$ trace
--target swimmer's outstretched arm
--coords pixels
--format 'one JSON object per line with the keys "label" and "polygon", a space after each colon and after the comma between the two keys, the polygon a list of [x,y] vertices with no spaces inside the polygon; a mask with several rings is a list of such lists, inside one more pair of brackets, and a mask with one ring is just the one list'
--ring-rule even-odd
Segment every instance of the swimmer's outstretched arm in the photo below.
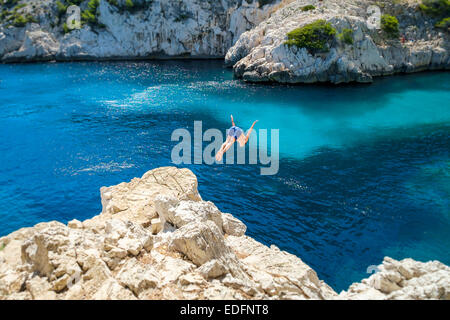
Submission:
{"label": "swimmer's outstretched arm", "polygon": [[255,125],[259,120],[255,120],[257,121],[254,121],[250,129],[249,129],[245,138],[245,142],[244,144],[248,142],[250,135]]}
{"label": "swimmer's outstretched arm", "polygon": [[232,114],[231,117],[232,126],[235,126],[234,120]]}

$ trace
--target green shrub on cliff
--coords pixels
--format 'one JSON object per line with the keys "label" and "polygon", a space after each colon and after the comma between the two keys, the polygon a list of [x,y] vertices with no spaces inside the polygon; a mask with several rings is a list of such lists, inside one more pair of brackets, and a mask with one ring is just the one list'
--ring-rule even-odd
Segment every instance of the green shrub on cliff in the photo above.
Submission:
{"label": "green shrub on cliff", "polygon": [[81,19],[83,23],[96,24],[97,22],[97,18],[95,14],[88,10],[84,10],[81,14]]}
{"label": "green shrub on cliff", "polygon": [[8,15],[9,17],[9,11],[7,9],[3,9],[1,13],[0,14],[0,22],[3,22],[7,17]]}
{"label": "green shrub on cliff", "polygon": [[132,0],[126,0],[125,3],[125,7],[129,10],[133,8],[134,6],[134,4]]}
{"label": "green shrub on cliff", "polygon": [[16,15],[14,19],[12,24],[16,27],[24,27],[27,23],[28,22],[26,18],[25,17],[21,15]]}
{"label": "green shrub on cliff", "polygon": [[31,22],[36,23],[38,22],[37,19],[30,14],[26,14],[25,17],[27,21],[27,22]]}
{"label": "green shrub on cliff", "polygon": [[120,2],[117,0],[106,0],[110,5],[116,7],[119,11],[120,13],[129,12],[133,13],[139,11],[144,10],[152,5],[153,1],[154,0],[143,0],[137,1],[131,0],[127,0]]}
{"label": "green shrub on cliff", "polygon": [[66,34],[70,32],[72,30],[68,27],[67,23],[64,23],[63,26],[63,30],[64,34]]}
{"label": "green shrub on cliff", "polygon": [[18,10],[27,6],[27,4],[23,3],[21,4],[20,4],[14,7],[13,11],[16,12]]}
{"label": "green shrub on cliff", "polygon": [[33,22],[37,22],[37,21],[34,17],[29,14],[27,14],[24,16],[18,13],[15,13],[6,20],[12,21],[12,25],[16,27],[23,27],[28,23]]}
{"label": "green shrub on cliff", "polygon": [[353,30],[348,28],[344,28],[341,33],[338,34],[339,39],[345,43],[350,45],[353,44],[354,40],[353,39],[353,35],[354,31]]}
{"label": "green shrub on cliff", "polygon": [[301,9],[301,11],[305,11],[304,12],[316,9],[317,8],[313,5],[305,5],[307,6],[303,6]]}
{"label": "green shrub on cliff", "polygon": [[450,0],[423,0],[419,7],[420,11],[432,17],[442,19],[436,23],[434,27],[449,30],[450,12]]}
{"label": "green shrub on cliff", "polygon": [[437,23],[436,24],[435,26],[438,28],[445,29],[445,30],[449,30],[450,26],[450,17],[448,17],[443,19]]}
{"label": "green shrub on cliff", "polygon": [[421,4],[419,5],[419,9],[424,13],[431,16],[436,17],[449,17],[450,15],[450,1],[448,0],[423,0]]}
{"label": "green shrub on cliff", "polygon": [[381,28],[389,37],[394,38],[399,36],[399,23],[396,17],[387,14],[383,14],[381,18]]}
{"label": "green shrub on cliff", "polygon": [[57,13],[59,18],[66,13],[67,9],[68,6],[63,4],[60,0],[56,1]]}
{"label": "green shrub on cliff", "polygon": [[88,2],[88,6],[89,10],[93,13],[96,13],[98,7],[100,3],[100,0],[91,0]]}
{"label": "green shrub on cliff", "polygon": [[99,5],[100,1],[98,0],[90,0],[88,3],[88,9],[84,10],[81,14],[81,20],[82,24],[86,23],[91,25],[92,26],[99,26],[98,20],[97,17],[97,9]]}
{"label": "green shrub on cliff", "polygon": [[318,20],[314,22],[293,30],[287,34],[288,39],[285,43],[288,47],[295,46],[299,48],[305,48],[312,54],[329,51],[329,42],[334,39],[337,30],[333,28],[332,25],[324,20]]}

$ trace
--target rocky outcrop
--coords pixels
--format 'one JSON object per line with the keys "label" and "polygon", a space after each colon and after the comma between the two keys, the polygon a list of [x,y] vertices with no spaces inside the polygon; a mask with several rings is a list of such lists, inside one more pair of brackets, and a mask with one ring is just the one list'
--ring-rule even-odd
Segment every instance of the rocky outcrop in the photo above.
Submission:
{"label": "rocky outcrop", "polygon": [[[115,186],[101,188],[102,213],[85,221],[72,220],[67,225],[57,222],[41,223],[31,228],[23,228],[0,239],[0,299],[332,299],[338,296],[331,288],[318,278],[316,273],[298,258],[273,246],[268,247],[245,235],[246,227],[241,221],[229,214],[221,212],[213,203],[202,200],[197,190],[197,179],[190,170],[168,167],[150,170],[142,177]],[[162,225],[154,229],[154,223]]]}
{"label": "rocky outcrop", "polygon": [[[145,59],[174,57],[193,58],[225,58],[226,64],[233,67],[236,76],[250,82],[310,83],[315,82],[371,82],[374,76],[388,75],[396,73],[450,68],[449,30],[435,27],[436,20],[417,9],[420,0],[382,1],[360,0],[329,0],[325,1],[305,0],[234,0],[216,1],[190,0],[170,1],[156,0],[152,1],[134,0],[133,8],[127,8],[124,0],[111,1],[101,0],[94,11],[95,22],[85,23],[80,30],[63,31],[63,24],[67,16],[57,12],[56,0],[44,0],[31,6],[26,0],[18,1],[16,13],[5,5],[1,8],[10,10],[0,23],[0,61],[6,62],[117,59]],[[305,48],[285,45],[288,32],[318,20],[330,22],[337,32],[329,46],[329,52],[311,53]],[[379,5],[381,12],[398,17],[400,34],[405,36],[406,41],[400,41],[399,37],[392,38],[380,29],[371,29],[368,24],[369,15],[367,10],[370,5]],[[22,26],[12,23],[14,14],[33,16],[35,22],[29,22]],[[352,29],[351,44],[338,36],[344,29]],[[88,0],[83,0],[80,5],[81,10],[88,10]],[[303,7],[313,4],[314,10],[303,11]]]}
{"label": "rocky outcrop", "polygon": [[[339,295],[317,277],[317,273],[297,257],[273,246],[268,247],[245,235],[246,225],[229,213],[223,213],[211,202],[202,200],[197,190],[197,179],[190,170],[167,167],[150,170],[142,177],[110,187],[101,188],[103,210],[101,214],[85,221],[72,220],[66,225],[56,221],[38,224],[34,227],[21,229],[0,239],[0,299],[249,299],[450,299],[450,268],[436,261],[423,263],[408,259],[401,261],[385,258],[377,273],[350,288]],[[154,224],[162,225],[155,229]]]}
{"label": "rocky outcrop", "polygon": [[[417,10],[419,0],[386,1],[348,0],[332,0],[322,1],[296,0],[273,13],[270,17],[251,30],[242,34],[237,42],[228,52],[225,59],[227,64],[232,66],[236,76],[250,82],[262,82],[301,83],[324,82],[340,83],[353,81],[362,82],[370,82],[374,76],[388,75],[400,72],[413,72],[417,71],[450,68],[450,48],[448,31],[434,27],[436,20]],[[286,45],[287,33],[318,20],[324,20],[331,23],[337,33],[329,45],[329,52],[311,53],[305,48]],[[369,17],[367,10],[370,5],[379,5],[382,13],[393,15],[398,18],[400,35],[404,35],[406,41],[401,41],[400,37],[389,38],[381,29],[370,29],[367,22]],[[342,40],[337,36],[345,29],[353,29],[351,44]],[[303,7],[312,4],[316,5],[314,10],[302,11]]]}
{"label": "rocky outcrop", "polygon": [[[111,1],[101,0],[95,11],[97,16],[95,23],[85,24],[81,29],[64,33],[63,24],[67,19],[67,14],[58,14],[56,0],[44,0],[31,4],[25,0],[17,2],[17,6],[26,5],[16,11],[23,16],[32,15],[36,22],[30,22],[22,27],[17,27],[5,18],[0,25],[0,60],[5,62],[18,61],[57,60],[128,59],[160,58],[165,57],[185,57],[206,58],[223,57],[242,32],[250,29],[268,17],[277,4],[277,0],[260,2],[256,0],[230,0],[220,1],[186,0],[173,1],[157,0],[151,1],[133,0],[134,8],[126,8],[124,0]],[[88,0],[80,3],[81,10],[88,9]],[[5,6],[0,9],[14,10]]]}
{"label": "rocky outcrop", "polygon": [[450,267],[447,266],[437,261],[432,261],[425,263],[420,262],[410,259],[406,259],[399,261],[386,257],[381,265],[376,269],[376,273],[358,283],[352,284],[347,291],[343,291],[339,296],[340,299],[353,299],[388,300],[399,299],[403,300],[410,299],[420,300],[433,299],[450,300]]}

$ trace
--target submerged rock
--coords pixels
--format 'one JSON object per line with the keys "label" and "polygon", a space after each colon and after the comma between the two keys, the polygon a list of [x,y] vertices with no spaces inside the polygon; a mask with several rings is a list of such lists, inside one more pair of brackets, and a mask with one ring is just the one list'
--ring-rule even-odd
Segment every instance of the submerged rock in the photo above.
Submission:
{"label": "submerged rock", "polygon": [[[339,295],[318,277],[315,271],[295,256],[273,246],[268,247],[245,235],[246,225],[230,214],[223,213],[211,202],[203,201],[198,193],[196,178],[190,170],[167,167],[152,170],[128,183],[101,189],[103,209],[100,215],[82,222],[75,220],[69,222],[67,226],[58,222],[41,223],[31,228],[23,228],[0,239],[3,248],[0,252],[0,299],[354,299],[363,298],[398,299],[450,299],[450,268],[437,262],[421,263],[409,259],[399,262],[386,258],[378,273],[359,284],[355,284]],[[116,211],[112,207],[121,207],[125,210]]]}

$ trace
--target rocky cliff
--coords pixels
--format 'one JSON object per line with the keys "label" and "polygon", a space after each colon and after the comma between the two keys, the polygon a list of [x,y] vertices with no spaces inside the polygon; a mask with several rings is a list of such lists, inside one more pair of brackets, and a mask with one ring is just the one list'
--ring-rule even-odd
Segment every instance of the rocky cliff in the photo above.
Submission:
{"label": "rocky cliff", "polygon": [[[176,0],[172,1],[158,0],[38,0],[3,0],[0,24],[0,59],[5,62],[20,61],[96,59],[136,59],[170,57],[182,57],[207,58],[222,57],[242,33],[250,29],[266,18],[277,5],[277,1],[239,0],[208,1],[202,0]],[[70,4],[76,4],[80,7],[82,27],[71,31],[66,24],[68,15],[65,11]]]}
{"label": "rocky cliff", "polygon": [[404,300],[408,299],[421,300],[433,299],[450,300],[450,268],[447,266],[437,261],[432,261],[425,263],[419,262],[408,258],[401,261],[397,261],[389,257],[385,257],[383,263],[375,269],[376,273],[358,283],[352,284],[347,291],[340,292],[339,299],[360,300]]}
{"label": "rocky cliff", "polygon": [[197,179],[190,170],[168,167],[150,170],[142,177],[114,186],[101,188],[102,213],[83,222],[73,220],[66,225],[56,221],[38,224],[34,227],[21,229],[0,239],[0,299],[354,299],[363,298],[384,299],[407,298],[428,299],[450,299],[450,268],[437,262],[423,264],[409,259],[399,262],[387,258],[379,272],[360,284],[355,284],[339,295],[318,278],[317,274],[299,258],[273,246],[268,247],[245,235],[246,226],[230,214],[220,212],[213,203],[202,200],[197,190]]}
{"label": "rocky cliff", "polygon": [[83,222],[71,221],[67,225],[57,222],[41,223],[31,228],[24,228],[0,239],[4,249],[0,252],[0,298],[7,299],[270,299],[324,299],[336,296],[335,292],[317,277],[316,273],[298,258],[273,246],[269,248],[251,238],[245,236],[246,226],[232,215],[220,212],[213,203],[202,200],[198,193],[196,177],[188,169],[160,168],[148,172],[141,178],[135,178],[131,182],[101,189],[101,194],[103,209],[101,214]]}
{"label": "rocky cliff", "polygon": [[[266,81],[287,83],[312,82],[370,82],[374,76],[388,75],[396,73],[450,68],[448,16],[438,28],[439,19],[418,9],[421,0],[376,1],[366,0],[226,0],[219,1],[189,0],[164,1],[158,0],[2,0],[0,18],[0,62],[66,60],[175,58],[225,58],[226,65],[233,66],[235,75],[247,81],[255,82]],[[313,50],[300,44],[286,45],[287,33],[319,21],[329,22],[334,33],[321,50]],[[376,5],[381,13],[397,19],[398,26],[393,25],[370,27],[372,13],[367,13],[370,5]],[[71,4],[77,4],[81,11],[81,29],[70,30],[67,24],[67,7]],[[308,34],[307,39],[315,37]]]}
{"label": "rocky cliff", "polygon": [[[419,0],[379,1],[357,0],[332,0],[320,1],[296,0],[273,13],[270,17],[251,30],[242,34],[237,42],[228,52],[225,59],[227,64],[232,65],[236,76],[250,82],[269,81],[285,83],[300,83],[327,82],[338,83],[355,81],[360,82],[370,82],[374,76],[388,75],[396,73],[450,68],[449,26],[437,27],[438,19],[419,9]],[[304,30],[298,35],[308,38],[289,44],[287,34],[292,31],[312,24],[320,20],[330,24],[329,36],[323,38],[323,48],[317,46],[320,42],[310,43],[314,36],[322,37],[321,31]],[[389,16],[386,20],[380,19],[373,29],[369,27],[369,5],[377,5],[381,14]]]}

